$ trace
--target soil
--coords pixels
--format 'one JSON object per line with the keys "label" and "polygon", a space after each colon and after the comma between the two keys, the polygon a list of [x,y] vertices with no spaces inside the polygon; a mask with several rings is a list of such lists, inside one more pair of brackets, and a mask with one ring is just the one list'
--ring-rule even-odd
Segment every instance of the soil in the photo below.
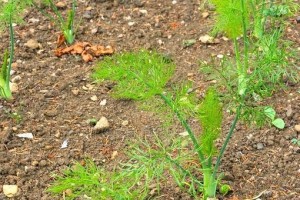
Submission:
{"label": "soil", "polygon": [[[7,199],[2,191],[2,184],[17,184],[20,190],[14,199],[45,200],[56,199],[45,191],[52,181],[51,174],[60,172],[75,161],[80,161],[87,157],[92,158],[99,165],[110,167],[126,159],[125,155],[128,142],[135,142],[135,135],[151,137],[153,129],[158,129],[161,123],[153,113],[143,111],[137,107],[135,102],[112,99],[109,94],[111,86],[107,84],[98,85],[93,83],[90,77],[93,67],[101,58],[95,58],[93,62],[85,63],[80,56],[71,55],[55,56],[56,40],[59,34],[58,29],[36,10],[32,9],[27,12],[24,18],[25,23],[15,26],[16,48],[12,78],[19,76],[16,80],[18,90],[13,93],[14,98],[11,102],[0,99],[0,199]],[[220,54],[225,55],[232,52],[232,43],[221,38],[219,44],[207,45],[200,42],[199,37],[209,33],[213,24],[213,10],[199,11],[199,1],[195,0],[172,1],[168,0],[153,0],[149,1],[135,0],[116,1],[98,0],[78,0],[77,17],[81,19],[75,40],[97,44],[114,46],[116,52],[121,52],[142,49],[154,49],[172,58],[177,67],[173,81],[192,79],[196,85],[204,86],[208,84],[199,70],[199,61],[209,61],[210,57]],[[291,143],[292,138],[300,138],[300,133],[295,130],[295,125],[300,124],[300,106],[299,83],[276,93],[273,97],[267,100],[276,110],[286,123],[286,129],[280,130],[269,126],[259,129],[239,123],[227,149],[220,171],[226,172],[225,179],[233,189],[232,195],[238,199],[245,199],[254,197],[263,191],[267,191],[259,198],[264,199],[300,199],[300,147]],[[172,184],[163,186],[156,199],[193,199]],[[99,119],[104,115],[110,123],[110,129],[100,134],[94,134],[87,120],[92,118]],[[286,35],[299,46],[299,36],[300,26],[290,20]],[[1,35],[1,50],[8,47],[9,35],[4,31]],[[23,44],[33,38],[41,45],[36,49],[32,49]],[[233,116],[227,116],[224,122],[224,134],[229,128]],[[21,133],[33,133],[34,139],[23,139],[16,136]],[[196,39],[196,43],[188,47],[183,46],[184,40]],[[68,148],[61,149],[62,142],[68,139]],[[119,152],[115,159],[110,158],[114,151]],[[203,12],[209,12],[208,18],[201,17]],[[182,128],[175,129],[174,135],[182,132]],[[105,99],[108,103],[101,107],[100,102]],[[93,95],[97,95],[97,100],[90,100]]]}

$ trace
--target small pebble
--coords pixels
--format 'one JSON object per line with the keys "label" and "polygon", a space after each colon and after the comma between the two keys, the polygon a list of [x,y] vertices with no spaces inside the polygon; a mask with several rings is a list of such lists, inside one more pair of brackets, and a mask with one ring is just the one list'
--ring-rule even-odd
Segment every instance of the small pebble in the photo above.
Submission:
{"label": "small pebble", "polygon": [[83,18],[87,19],[91,19],[92,17],[91,11],[85,11],[83,15]]}
{"label": "small pebble", "polygon": [[257,143],[256,148],[258,149],[256,150],[260,150],[264,149],[264,145],[261,143]]}
{"label": "small pebble", "polygon": [[73,94],[73,95],[77,96],[79,94],[79,90],[78,89],[75,89],[71,90]]}
{"label": "small pebble", "polygon": [[205,19],[209,17],[209,13],[208,12],[203,12],[201,15],[203,16],[201,17]]}
{"label": "small pebble", "polygon": [[129,124],[128,120],[124,120],[122,123],[123,126],[127,126]]}
{"label": "small pebble", "polygon": [[98,99],[99,98],[95,95],[93,95],[93,96],[89,98],[93,101],[97,101]]}
{"label": "small pebble", "polygon": [[41,160],[39,164],[39,166],[43,167],[47,165],[47,161],[45,160]]}
{"label": "small pebble", "polygon": [[107,100],[105,99],[103,99],[100,103],[101,106],[105,106],[107,104]]}
{"label": "small pebble", "polygon": [[10,198],[15,196],[17,194],[18,190],[18,186],[16,185],[3,185],[2,188],[4,195]]}
{"label": "small pebble", "polygon": [[131,26],[135,25],[135,22],[128,22],[128,25]]}
{"label": "small pebble", "polygon": [[294,126],[294,129],[298,132],[300,132],[300,124],[298,124]]}

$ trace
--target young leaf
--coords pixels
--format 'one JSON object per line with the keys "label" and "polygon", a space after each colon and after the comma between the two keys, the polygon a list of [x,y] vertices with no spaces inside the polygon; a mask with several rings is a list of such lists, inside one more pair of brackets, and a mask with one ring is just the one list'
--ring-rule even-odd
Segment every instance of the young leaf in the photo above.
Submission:
{"label": "young leaf", "polygon": [[205,98],[200,107],[199,112],[200,113],[199,117],[202,128],[202,133],[200,137],[201,146],[203,153],[209,156],[216,152],[216,148],[214,146],[214,142],[218,137],[221,131],[222,113],[222,111],[220,103],[216,93],[214,89],[209,89],[206,94]]}
{"label": "young leaf", "polygon": [[266,108],[265,106],[264,113],[265,115],[272,120],[276,119],[275,118],[276,112],[272,107],[268,106]]}
{"label": "young leaf", "polygon": [[285,122],[280,118],[278,118],[274,120],[273,119],[272,123],[274,126],[280,129],[283,129],[285,126]]}

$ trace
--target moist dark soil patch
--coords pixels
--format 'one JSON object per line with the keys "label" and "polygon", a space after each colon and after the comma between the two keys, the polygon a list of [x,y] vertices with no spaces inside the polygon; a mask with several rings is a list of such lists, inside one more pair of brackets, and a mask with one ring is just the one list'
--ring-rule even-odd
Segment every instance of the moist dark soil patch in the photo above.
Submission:
{"label": "moist dark soil patch", "polygon": [[[16,199],[24,200],[55,199],[45,191],[52,181],[51,174],[60,172],[76,160],[80,161],[87,157],[94,159],[97,164],[108,168],[126,159],[125,155],[128,142],[135,142],[135,135],[151,137],[153,130],[159,129],[160,123],[152,113],[141,111],[133,101],[114,100],[109,95],[111,86],[107,84],[97,85],[92,83],[90,76],[93,67],[101,58],[96,59],[91,63],[84,63],[79,56],[65,55],[59,58],[54,56],[58,31],[49,20],[33,9],[26,13],[24,24],[15,26],[16,38],[16,48],[13,78],[19,75],[18,91],[14,93],[14,101],[0,101],[0,199],[7,199],[2,192],[2,184],[17,184],[20,190]],[[77,41],[113,46],[117,52],[143,49],[154,49],[171,58],[177,65],[175,77],[171,81],[175,82],[190,79],[204,88],[208,84],[199,70],[199,61],[209,61],[210,56],[232,54],[232,43],[221,39],[219,44],[211,45],[200,44],[199,37],[209,33],[213,24],[212,11],[208,11],[211,15],[207,18],[202,18],[199,9],[199,2],[195,0],[173,1],[169,0],[133,1],[126,0],[121,2],[93,0],[94,1],[78,1],[77,17],[82,18],[76,37]],[[300,148],[290,142],[292,138],[300,139],[300,135],[293,127],[300,122],[299,84],[278,92],[272,99],[267,100],[276,110],[279,116],[285,119],[286,128],[282,131],[272,127],[265,127],[261,129],[252,128],[242,123],[239,124],[227,150],[220,170],[225,172],[225,180],[232,186],[233,194],[240,199],[252,198],[266,189],[267,193],[260,199],[300,199]],[[189,195],[179,190],[170,179],[155,199],[192,199]],[[104,115],[111,125],[109,130],[101,134],[93,134],[87,120],[93,118],[99,119]],[[291,23],[286,34],[299,45],[299,25]],[[23,45],[32,38],[40,43],[39,49],[31,49]],[[6,49],[9,38],[7,33],[1,33],[1,49]],[[21,139],[15,134],[33,132],[34,139]],[[228,116],[224,121],[224,134],[229,128],[232,116]],[[189,47],[183,47],[184,40],[197,39],[196,43]],[[68,147],[61,150],[61,144],[68,138]],[[104,99],[108,100],[106,106],[101,106],[100,102]],[[111,156],[114,151],[118,151],[117,157],[112,160]],[[174,134],[180,133],[182,128],[174,129]],[[97,95],[97,101],[90,100],[93,95]],[[129,121],[125,126],[123,121]],[[291,109],[292,113],[286,114]]]}

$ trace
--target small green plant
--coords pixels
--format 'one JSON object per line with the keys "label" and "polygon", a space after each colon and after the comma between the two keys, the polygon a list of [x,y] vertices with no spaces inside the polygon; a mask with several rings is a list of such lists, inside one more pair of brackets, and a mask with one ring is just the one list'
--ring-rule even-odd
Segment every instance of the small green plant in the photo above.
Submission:
{"label": "small green plant", "polygon": [[64,171],[63,176],[55,175],[53,175],[53,177],[56,181],[52,186],[48,188],[48,192],[57,193],[61,193],[66,191],[67,190],[71,191],[67,195],[69,199],[73,199],[83,194],[83,190],[86,195],[90,196],[94,189],[100,186],[100,180],[104,178],[102,175],[101,170],[90,160],[86,160],[84,166],[79,163],[75,163],[74,167],[69,168]]}
{"label": "small green plant", "polygon": [[76,199],[84,196],[87,196],[92,199],[106,200],[107,199],[146,199],[149,195],[150,189],[158,191],[160,186],[159,182],[164,180],[163,174],[166,168],[169,168],[171,164],[166,158],[164,150],[165,148],[158,143],[154,146],[152,146],[145,140],[140,140],[139,145],[130,145],[129,157],[130,159],[125,163],[121,163],[112,170],[106,170],[103,168],[97,167],[94,162],[90,160],[86,160],[84,165],[77,163],[72,167],[64,171],[62,176],[54,175],[55,182],[48,188],[48,192],[58,195],[62,194],[68,190],[71,191],[66,197],[68,199]]}
{"label": "small green plant", "polygon": [[[113,90],[112,95],[117,98],[139,100],[149,98],[155,95],[161,98],[177,117],[187,132],[194,146],[194,149],[198,156],[201,166],[201,170],[203,174],[203,184],[199,185],[202,189],[204,199],[215,197],[217,188],[219,184],[219,179],[217,173],[225,150],[231,136],[240,114],[240,106],[237,110],[236,116],[231,128],[221,149],[218,155],[214,143],[219,135],[221,128],[222,115],[220,103],[218,97],[213,89],[208,90],[205,99],[198,108],[197,113],[203,129],[201,136],[198,139],[191,129],[181,111],[180,107],[193,107],[191,103],[188,99],[181,96],[178,100],[169,95],[164,91],[164,87],[171,76],[174,70],[173,64],[164,62],[163,57],[154,52],[142,51],[135,53],[131,53],[117,54],[111,57],[105,59],[96,67],[92,77],[99,81],[109,80],[117,83]],[[212,158],[217,157],[215,166],[213,165]],[[178,168],[184,169],[182,166]]]}
{"label": "small green plant", "polygon": [[0,69],[0,97],[4,98],[5,99],[12,99],[12,96],[10,86],[10,79],[11,67],[13,62],[14,56],[14,39],[13,22],[20,22],[21,20],[21,15],[24,10],[26,6],[30,5],[30,0],[8,0],[6,3],[2,2],[0,5],[0,24],[1,32],[4,28],[8,27],[9,31],[10,41],[10,46],[9,51],[5,51],[3,58],[2,65]]}
{"label": "small green plant", "polygon": [[276,114],[276,112],[272,107],[268,106],[266,106],[264,110],[264,114],[270,119],[272,124],[276,127],[280,129],[283,129],[285,127],[285,123],[284,123],[283,119],[279,118],[275,118]]}
{"label": "small green plant", "polygon": [[[231,59],[226,57],[218,64],[214,63],[210,64],[205,63],[201,65],[201,71],[209,75],[210,79],[217,80],[217,88],[222,94],[223,99],[227,104],[228,109],[234,112],[237,104],[243,103],[242,115],[241,118],[248,122],[253,123],[259,126],[263,125],[267,119],[262,104],[264,98],[272,95],[276,90],[284,87],[287,79],[292,82],[299,82],[298,68],[290,63],[291,58],[296,58],[288,49],[289,43],[282,39],[285,19],[295,11],[295,5],[290,1],[280,2],[260,0],[258,1],[252,0],[248,1],[242,0],[210,0],[216,6],[216,24],[213,33],[224,33],[234,41],[234,48],[235,58]],[[237,38],[241,36],[242,40]],[[236,89],[239,91],[237,94]]]}
{"label": "small green plant", "polygon": [[37,9],[43,14],[49,18],[53,23],[57,25],[62,32],[64,37],[66,40],[68,44],[72,44],[74,42],[75,38],[75,33],[74,22],[76,10],[76,0],[72,0],[72,7],[68,12],[66,19],[65,20],[62,14],[52,0],[43,0],[44,3],[49,6],[52,11],[54,14],[54,16],[44,11],[43,9],[39,8],[37,4],[35,2],[34,4]]}
{"label": "small green plant", "polygon": [[300,147],[300,140],[296,139],[298,138],[293,138],[291,141],[292,144],[297,145]]}

